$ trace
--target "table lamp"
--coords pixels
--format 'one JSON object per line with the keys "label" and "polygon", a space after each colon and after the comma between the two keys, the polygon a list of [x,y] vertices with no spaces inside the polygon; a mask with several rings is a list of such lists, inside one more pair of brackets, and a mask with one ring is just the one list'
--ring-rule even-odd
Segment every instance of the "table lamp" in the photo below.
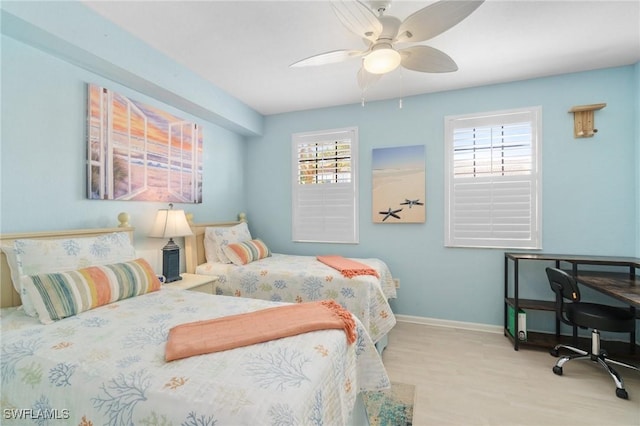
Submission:
{"label": "table lamp", "polygon": [[163,248],[163,275],[165,278],[165,282],[171,282],[181,280],[180,271],[180,247],[173,241],[173,237],[182,237],[193,234],[185,216],[184,210],[173,210],[173,204],[169,204],[169,209],[161,209],[156,213],[155,221],[149,234],[150,237],[165,238],[169,238],[168,242]]}

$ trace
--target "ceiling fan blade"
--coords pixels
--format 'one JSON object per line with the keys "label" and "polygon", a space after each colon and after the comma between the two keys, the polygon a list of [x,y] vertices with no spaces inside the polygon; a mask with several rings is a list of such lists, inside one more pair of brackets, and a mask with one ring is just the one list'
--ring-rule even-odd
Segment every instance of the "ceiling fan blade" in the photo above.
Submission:
{"label": "ceiling fan blade", "polygon": [[401,65],[405,68],[416,71],[431,73],[438,73],[453,72],[458,70],[457,65],[453,59],[443,52],[437,49],[427,46],[415,46],[399,50],[401,57]]}
{"label": "ceiling fan blade", "polygon": [[368,73],[365,69],[363,65],[358,72],[357,77],[358,84],[360,88],[363,92],[375,84],[384,74],[376,74]]}
{"label": "ceiling fan blade", "polygon": [[359,1],[350,1],[343,0],[339,1],[332,1],[331,4],[335,14],[346,28],[358,36],[366,39],[372,42],[376,40],[383,29],[382,25],[371,9]]}
{"label": "ceiling fan blade", "polygon": [[290,65],[290,67],[294,67],[315,66],[328,64],[342,62],[351,58],[362,56],[366,51],[354,50],[337,50],[315,55],[296,62]]}
{"label": "ceiling fan blade", "polygon": [[430,39],[444,32],[459,23],[477,9],[485,0],[442,0],[417,11],[405,19],[400,26],[396,40],[398,42],[418,42]]}

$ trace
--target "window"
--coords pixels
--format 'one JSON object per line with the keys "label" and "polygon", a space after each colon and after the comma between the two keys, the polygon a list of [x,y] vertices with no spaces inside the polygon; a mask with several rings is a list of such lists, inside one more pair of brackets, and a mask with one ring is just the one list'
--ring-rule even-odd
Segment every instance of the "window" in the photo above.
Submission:
{"label": "window", "polygon": [[315,132],[292,134],[293,153],[292,194],[292,233],[294,241],[315,242],[358,243],[357,162],[357,153],[358,133],[356,127]]}
{"label": "window", "polygon": [[460,116],[445,117],[445,246],[465,247],[520,248],[541,249],[541,107],[521,109]]}

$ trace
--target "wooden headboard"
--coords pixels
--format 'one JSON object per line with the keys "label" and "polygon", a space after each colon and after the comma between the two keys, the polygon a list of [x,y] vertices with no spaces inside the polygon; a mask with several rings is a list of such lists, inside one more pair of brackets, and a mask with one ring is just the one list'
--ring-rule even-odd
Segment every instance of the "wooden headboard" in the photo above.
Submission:
{"label": "wooden headboard", "polygon": [[207,227],[230,227],[247,221],[245,213],[238,213],[238,221],[201,223],[193,223],[193,217],[191,213],[186,215],[192,230],[193,235],[185,237],[185,264],[187,273],[195,273],[196,267],[201,264],[206,263],[204,244],[205,231]]}
{"label": "wooden headboard", "polygon": [[[50,231],[29,233],[0,234],[0,242],[1,246],[12,245],[15,239],[48,239],[71,238],[89,237],[118,232],[128,232],[132,242],[134,229],[128,225],[128,216],[121,213],[118,217],[120,221],[120,226],[112,228],[104,228],[73,230]],[[12,284],[11,275],[5,254],[1,251],[0,260],[0,307],[11,307],[21,305],[20,296],[15,290]]]}

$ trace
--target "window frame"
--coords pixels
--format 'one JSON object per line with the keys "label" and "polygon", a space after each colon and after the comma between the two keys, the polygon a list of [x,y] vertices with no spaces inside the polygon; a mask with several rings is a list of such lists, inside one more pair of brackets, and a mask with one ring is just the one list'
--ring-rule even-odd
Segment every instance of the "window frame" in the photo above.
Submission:
{"label": "window frame", "polygon": [[[291,229],[292,241],[299,242],[358,244],[359,240],[358,153],[358,127],[347,127],[343,128],[297,133],[292,134],[291,166],[292,170],[292,225]],[[299,146],[303,144],[326,143],[333,143],[338,144],[341,139],[348,140],[350,154],[349,163],[349,182],[339,182],[340,178],[336,174],[334,182],[318,182],[299,185],[300,166]],[[310,209],[305,203],[308,197],[315,198],[317,208]],[[324,201],[324,197],[331,197],[331,202]],[[310,226],[315,220],[320,222],[316,225]],[[322,202],[318,204],[318,197],[323,198]],[[314,213],[306,215],[305,211]]]}
{"label": "window frame", "polygon": [[[444,246],[449,247],[490,248],[507,249],[542,249],[542,107],[536,106],[522,108],[449,116],[444,117],[445,141],[444,159],[445,169]],[[482,177],[475,176],[455,177],[454,154],[454,134],[456,130],[484,127],[504,127],[516,123],[522,123],[524,118],[530,123],[531,138],[530,169],[528,174],[513,171],[506,174],[488,173]],[[474,191],[480,198],[475,206],[473,201],[466,204],[460,203],[460,208],[456,208],[456,203],[467,198],[468,191]],[[523,216],[516,217],[527,209],[520,208],[528,203],[528,222],[524,221]],[[506,218],[513,213],[504,207],[508,205],[520,210],[511,217]],[[505,237],[509,234],[518,235],[517,228],[522,235],[529,233],[528,237]],[[524,202],[518,203],[514,201],[514,194],[519,196]],[[491,153],[501,150],[504,155],[505,147],[504,142],[500,150],[491,149]],[[464,212],[466,206],[471,206],[468,212]],[[487,215],[484,219],[479,211]],[[495,200],[501,196],[500,202]],[[503,202],[505,198],[511,201]],[[466,213],[466,218],[461,217]]]}

